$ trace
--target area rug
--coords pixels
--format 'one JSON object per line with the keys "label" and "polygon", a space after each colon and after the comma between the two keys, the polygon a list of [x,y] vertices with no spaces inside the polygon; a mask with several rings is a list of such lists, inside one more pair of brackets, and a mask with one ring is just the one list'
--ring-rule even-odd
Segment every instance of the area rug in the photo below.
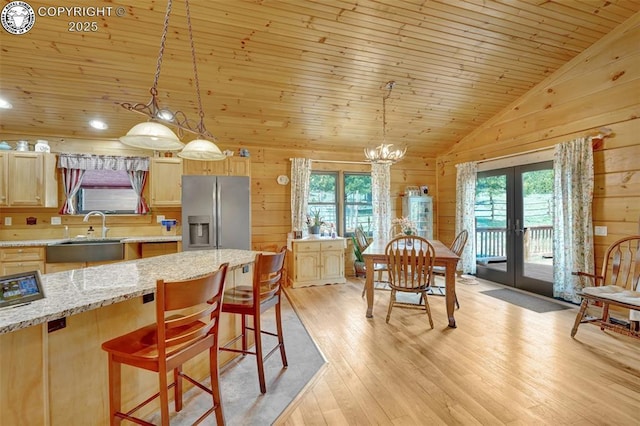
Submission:
{"label": "area rug", "polygon": [[[261,395],[259,387],[256,362],[254,356],[241,357],[222,368],[220,372],[220,383],[222,402],[226,423],[230,425],[269,425],[273,423],[326,362],[323,356],[311,338],[287,299],[283,296],[282,307],[283,331],[289,368],[283,369],[279,353],[275,353],[264,363],[267,394]],[[185,407],[182,412],[171,414],[171,425],[190,425],[205,411],[211,406],[210,396],[198,390],[191,389],[185,396]],[[273,310],[268,310],[263,316],[263,329],[275,330]],[[213,413],[205,420],[204,424],[215,424],[215,417]],[[268,348],[273,347],[273,343],[265,337],[263,347]],[[150,421],[157,424],[161,421],[157,413]]]}
{"label": "area rug", "polygon": [[521,307],[538,313],[542,313],[561,310],[570,309],[570,307],[557,303],[552,300],[546,300],[540,297],[535,296],[508,289],[495,289],[493,290],[482,291],[481,293]]}

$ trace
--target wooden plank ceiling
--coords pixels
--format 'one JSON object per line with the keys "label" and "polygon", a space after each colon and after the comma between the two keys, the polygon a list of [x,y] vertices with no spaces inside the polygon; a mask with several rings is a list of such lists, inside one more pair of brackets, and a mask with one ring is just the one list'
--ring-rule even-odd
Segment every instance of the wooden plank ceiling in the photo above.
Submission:
{"label": "wooden plank ceiling", "polygon": [[[397,82],[387,101],[386,142],[408,147],[410,153],[431,157],[448,150],[452,145],[640,10],[640,0],[288,0],[283,1],[191,0],[191,12],[199,79],[207,129],[216,136],[222,149],[244,146],[306,148],[321,150],[357,150],[382,143],[382,100],[388,80]],[[155,71],[167,1],[136,0],[93,2],[55,1],[56,6],[111,6],[111,16],[95,17],[37,16],[34,28],[20,37],[1,31],[0,96],[15,105],[12,110],[0,110],[0,134],[47,135],[51,137],[118,138],[145,117],[122,109],[120,102],[148,102]],[[193,120],[199,119],[183,0],[174,0],[158,86],[161,105],[182,110]],[[97,31],[72,32],[70,21],[98,23]],[[95,117],[108,122],[109,129],[101,132],[91,129],[87,122]],[[34,10],[54,3],[29,1]],[[116,16],[117,7],[123,7],[124,16]]]}

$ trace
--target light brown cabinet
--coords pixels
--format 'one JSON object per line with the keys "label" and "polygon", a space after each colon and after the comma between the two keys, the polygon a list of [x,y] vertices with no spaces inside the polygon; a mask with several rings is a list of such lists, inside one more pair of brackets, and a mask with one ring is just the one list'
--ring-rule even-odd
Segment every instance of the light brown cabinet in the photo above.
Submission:
{"label": "light brown cabinet", "polygon": [[181,177],[183,173],[183,163],[181,158],[177,158],[171,157],[167,158],[163,157],[153,157],[150,162],[149,183],[150,198],[149,203],[152,206],[181,206]]}
{"label": "light brown cabinet", "polygon": [[184,160],[183,174],[188,175],[205,175],[228,176],[250,176],[251,174],[249,157],[240,157],[232,156],[219,161],[208,161]]}
{"label": "light brown cabinet", "polygon": [[[56,154],[29,152],[16,152],[0,152],[0,205],[7,207],[58,207],[58,184],[56,170]],[[10,181],[7,176],[11,176]]]}
{"label": "light brown cabinet", "polygon": [[335,239],[315,239],[291,240],[291,252],[289,253],[291,274],[289,276],[290,283],[293,288],[316,285],[321,285],[333,283],[346,283],[344,272],[344,261],[346,242],[345,238],[337,238]]}
{"label": "light brown cabinet", "polygon": [[13,247],[0,249],[0,275],[8,275],[37,270],[45,274],[45,264],[44,260],[45,256],[45,247],[35,246],[33,247]]}

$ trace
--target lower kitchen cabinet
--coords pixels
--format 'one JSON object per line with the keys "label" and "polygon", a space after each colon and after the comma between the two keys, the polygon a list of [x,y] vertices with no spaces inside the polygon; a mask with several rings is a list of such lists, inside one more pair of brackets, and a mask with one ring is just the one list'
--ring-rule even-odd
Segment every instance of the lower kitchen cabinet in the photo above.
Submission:
{"label": "lower kitchen cabinet", "polygon": [[346,244],[346,239],[342,238],[328,239],[319,238],[321,239],[309,239],[291,240],[290,245],[289,259],[290,265],[289,284],[294,288],[299,287],[337,283],[346,283],[344,271],[344,260]]}
{"label": "lower kitchen cabinet", "polygon": [[0,249],[0,275],[8,275],[37,270],[45,274],[45,264],[44,260],[45,256],[45,252],[44,247],[34,246],[28,247],[18,247],[4,248]]}

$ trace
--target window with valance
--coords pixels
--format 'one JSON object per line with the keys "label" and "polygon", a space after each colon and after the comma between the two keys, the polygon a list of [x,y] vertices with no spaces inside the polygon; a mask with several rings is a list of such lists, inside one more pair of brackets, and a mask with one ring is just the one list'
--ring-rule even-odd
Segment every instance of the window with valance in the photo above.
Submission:
{"label": "window with valance", "polygon": [[[77,196],[85,181],[90,187],[96,187],[96,182],[105,182],[105,171],[118,172],[127,176],[131,189],[135,192],[134,213],[139,214],[145,214],[149,212],[149,208],[142,194],[148,178],[149,162],[149,157],[131,157],[85,154],[63,154],[58,156],[58,166],[61,170],[65,195],[65,202],[60,210],[60,214],[74,214],[78,213]],[[109,187],[122,186],[122,179],[108,179],[114,184]]]}

